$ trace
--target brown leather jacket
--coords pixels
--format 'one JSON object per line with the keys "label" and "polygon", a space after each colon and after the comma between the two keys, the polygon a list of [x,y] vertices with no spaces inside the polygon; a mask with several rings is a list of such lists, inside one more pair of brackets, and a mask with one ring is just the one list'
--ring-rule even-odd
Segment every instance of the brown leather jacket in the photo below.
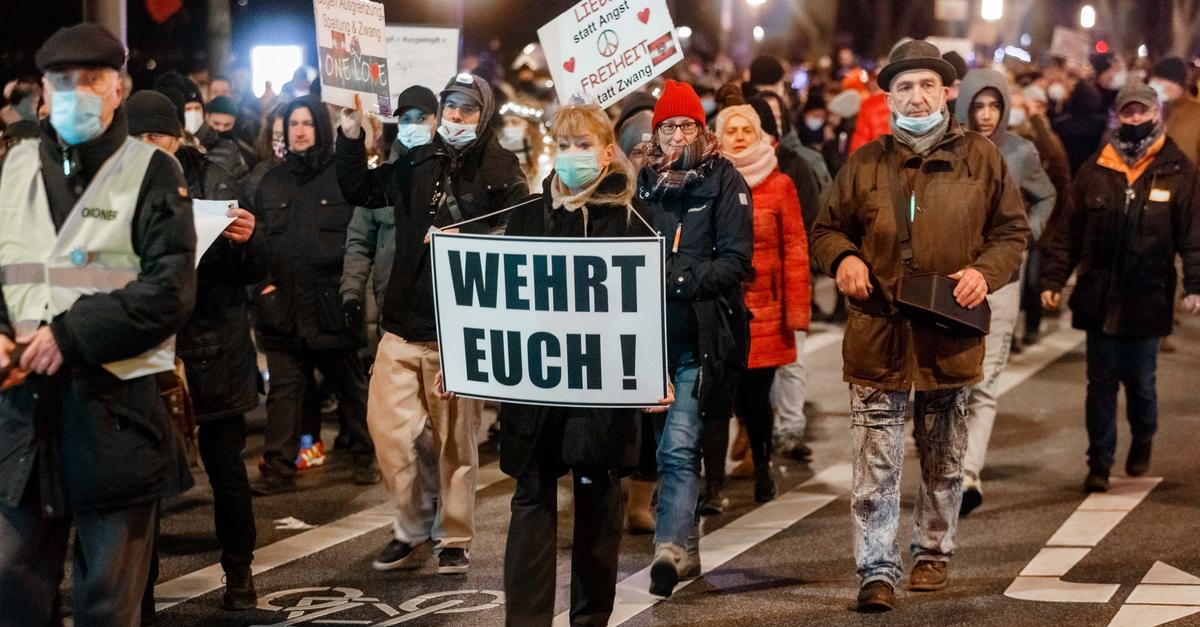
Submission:
{"label": "brown leather jacket", "polygon": [[982,273],[991,293],[1010,281],[1019,267],[1029,234],[1021,193],[1010,176],[1000,151],[982,134],[965,131],[953,120],[943,142],[924,160],[887,135],[855,152],[840,172],[813,229],[813,253],[823,270],[835,277],[838,263],[848,255],[858,256],[870,267],[874,291],[866,301],[851,301],[843,348],[845,381],[887,390],[930,390],[966,386],[980,380],[984,347],[983,338],[948,337],[931,326],[913,325],[898,312],[892,300],[902,270],[888,167],[902,162],[900,177],[906,199],[914,186],[919,210],[911,228],[914,263],[919,271],[951,274],[970,267]]}

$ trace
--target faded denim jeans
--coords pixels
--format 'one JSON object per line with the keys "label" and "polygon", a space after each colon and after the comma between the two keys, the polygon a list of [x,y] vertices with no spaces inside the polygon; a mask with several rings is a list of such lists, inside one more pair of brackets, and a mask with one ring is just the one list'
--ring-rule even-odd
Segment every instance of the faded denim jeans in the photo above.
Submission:
{"label": "faded denim jeans", "polygon": [[657,460],[659,479],[659,490],[656,513],[655,545],[673,544],[695,555],[698,551],[698,518],[696,514],[700,485],[701,442],[703,431],[703,419],[700,413],[699,400],[693,395],[701,365],[686,353],[674,368],[675,402],[665,414],[656,414]]}
{"label": "faded denim jeans", "polygon": [[[853,479],[851,502],[857,570],[862,585],[877,580],[885,581],[894,587],[903,574],[898,538],[901,474],[905,448],[905,426],[910,394],[851,384],[850,388]],[[948,561],[955,549],[954,538],[962,496],[962,464],[967,441],[966,408],[970,387],[915,393],[913,430],[921,465],[922,477],[916,501],[911,550],[915,560]]]}

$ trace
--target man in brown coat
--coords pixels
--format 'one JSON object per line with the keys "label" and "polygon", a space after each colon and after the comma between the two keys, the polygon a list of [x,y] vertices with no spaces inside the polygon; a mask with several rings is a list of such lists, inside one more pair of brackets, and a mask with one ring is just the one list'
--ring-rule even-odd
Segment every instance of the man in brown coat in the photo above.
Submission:
{"label": "man in brown coat", "polygon": [[1165,110],[1167,134],[1194,165],[1200,164],[1200,102],[1193,98],[1188,90],[1189,80],[1187,63],[1179,57],[1169,57],[1163,59],[1153,66],[1149,78],[1148,83],[1155,91]]}
{"label": "man in brown coat", "polygon": [[845,379],[850,385],[854,466],[852,501],[856,560],[861,583],[858,599],[859,611],[885,611],[893,608],[894,588],[902,573],[898,531],[905,420],[910,390],[915,389],[914,431],[923,472],[911,545],[915,561],[909,584],[911,590],[938,590],[946,587],[961,497],[962,463],[966,440],[966,402],[970,385],[980,380],[984,346],[982,337],[957,337],[902,317],[893,302],[898,280],[904,271],[898,244],[890,174],[896,167],[910,227],[914,267],[920,271],[944,273],[958,280],[953,296],[962,307],[974,308],[1015,276],[1029,233],[1020,192],[1008,173],[1002,155],[985,136],[962,129],[946,110],[947,85],[954,80],[954,70],[930,43],[914,40],[897,47],[879,75],[879,85],[888,91],[892,133],[856,151],[839,174],[814,227],[813,251],[822,268],[836,278],[838,288],[851,299],[843,349]]}

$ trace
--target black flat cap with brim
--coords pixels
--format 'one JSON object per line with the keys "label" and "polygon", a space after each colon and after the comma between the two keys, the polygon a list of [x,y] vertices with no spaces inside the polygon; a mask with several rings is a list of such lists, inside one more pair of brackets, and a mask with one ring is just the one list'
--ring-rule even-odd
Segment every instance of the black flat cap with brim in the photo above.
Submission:
{"label": "black flat cap with brim", "polygon": [[944,85],[949,86],[955,82],[957,76],[954,66],[942,58],[939,49],[933,44],[920,40],[912,40],[899,45],[892,51],[888,62],[879,72],[877,79],[880,88],[886,91],[890,91],[891,83],[895,77],[905,72],[917,70],[929,70],[938,74],[942,79]]}
{"label": "black flat cap with brim", "polygon": [[125,66],[126,52],[121,42],[106,29],[98,25],[89,23],[83,23],[60,29],[48,38],[35,55],[35,63],[40,72],[56,71],[77,67],[95,67],[119,70]]}

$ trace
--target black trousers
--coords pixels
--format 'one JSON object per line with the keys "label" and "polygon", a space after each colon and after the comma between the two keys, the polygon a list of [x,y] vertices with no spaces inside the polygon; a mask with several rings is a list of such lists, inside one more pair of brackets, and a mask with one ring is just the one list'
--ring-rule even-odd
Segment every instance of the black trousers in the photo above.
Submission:
{"label": "black trousers", "polygon": [[[213,492],[214,506],[214,527],[221,550],[221,564],[226,573],[239,571],[250,567],[256,542],[256,529],[248,477],[242,457],[246,439],[245,415],[238,415],[199,423],[198,449]],[[154,589],[159,573],[159,555],[158,551],[159,521],[156,516],[154,528],[154,543],[147,584],[142,604],[143,614],[153,614],[154,602]]]}
{"label": "black trousers", "polygon": [[[504,567],[506,625],[514,626],[551,626],[554,616],[556,578],[557,522],[557,471],[554,466],[531,463],[526,473],[518,478],[511,504],[512,516],[507,539]],[[623,506],[619,477],[613,472],[598,472],[592,475],[573,471],[574,501],[574,526],[571,561],[571,625],[606,626],[614,605],[623,515]]]}
{"label": "black trousers", "polygon": [[734,400],[734,410],[745,425],[754,464],[758,466],[769,462],[772,454],[773,444],[774,415],[770,399],[770,391],[774,380],[776,367],[747,369],[740,378]]}
{"label": "black trousers", "polygon": [[338,396],[340,410],[345,417],[351,436],[350,452],[356,464],[369,464],[374,458],[374,450],[366,423],[367,379],[356,349],[327,350],[266,351],[270,377],[266,407],[268,416],[264,444],[264,458],[269,472],[290,476],[296,473],[295,462],[298,452],[307,395],[311,386],[313,369],[320,371],[328,385]]}

